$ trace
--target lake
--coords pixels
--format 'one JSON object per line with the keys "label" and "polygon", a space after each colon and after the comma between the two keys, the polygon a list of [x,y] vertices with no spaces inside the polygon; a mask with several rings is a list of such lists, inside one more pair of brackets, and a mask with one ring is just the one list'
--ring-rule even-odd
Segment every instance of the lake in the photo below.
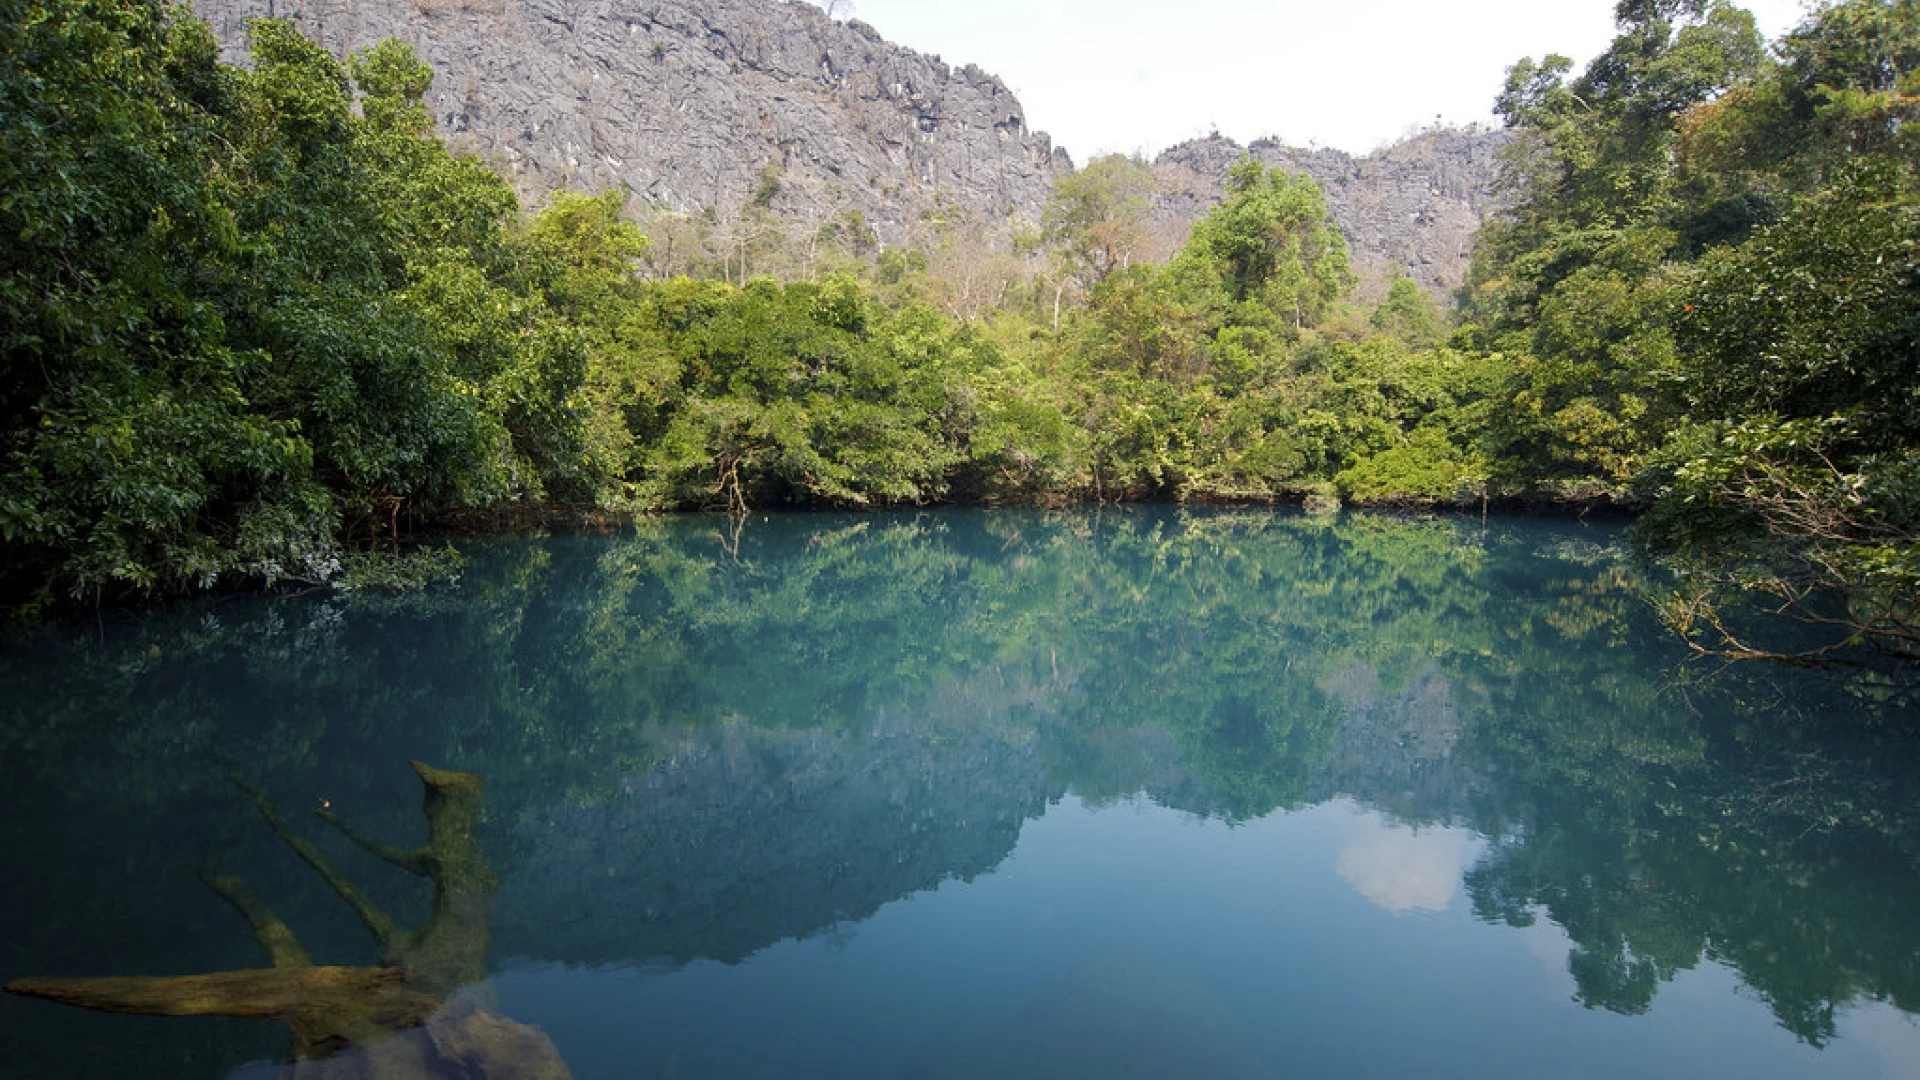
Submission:
{"label": "lake", "polygon": [[[273,987],[333,971],[362,989],[326,1023],[378,1021],[418,1069],[580,1077],[1910,1077],[1920,1075],[1920,728],[1910,688],[1870,668],[1818,672],[1700,660],[1661,627],[1618,525],[1502,518],[1408,518],[1149,508],[662,518],[616,533],[474,543],[459,581],[415,595],[293,593],[213,599],[142,616],[111,616],[10,638],[1,652],[0,980],[178,976],[281,968],[194,986],[243,1012]],[[127,1015],[0,995],[0,1060],[8,1077],[272,1077],[289,1050],[288,1027],[269,1019]],[[182,1007],[184,984],[155,978],[73,989]],[[435,1017],[380,1020],[368,994]]]}

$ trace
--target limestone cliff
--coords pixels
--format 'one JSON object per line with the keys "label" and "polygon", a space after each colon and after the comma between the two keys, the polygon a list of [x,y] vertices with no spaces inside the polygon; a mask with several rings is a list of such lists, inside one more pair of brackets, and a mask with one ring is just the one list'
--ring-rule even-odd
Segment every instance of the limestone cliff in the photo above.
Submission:
{"label": "limestone cliff", "polygon": [[[393,36],[411,44],[437,75],[427,103],[452,145],[490,160],[535,205],[556,188],[627,189],[648,206],[729,218],[753,201],[793,223],[822,223],[845,210],[859,210],[884,243],[906,242],[912,223],[936,208],[954,207],[984,222],[1038,218],[1055,179],[1073,170],[1073,162],[1042,133],[1029,130],[1022,106],[998,77],[888,43],[866,23],[836,21],[811,4],[778,0],[193,0],[235,60],[244,58],[245,20],[257,16],[285,17],[340,56]],[[1495,205],[1490,190],[1498,131],[1433,129],[1362,157],[1259,140],[1246,147],[1217,135],[1175,146],[1155,161],[1162,246],[1178,245],[1191,223],[1218,201],[1229,167],[1248,151],[1269,164],[1309,173],[1323,186],[1370,300],[1403,268],[1431,290],[1444,291],[1463,280],[1472,234]]]}
{"label": "limestone cliff", "polygon": [[1347,238],[1354,268],[1363,280],[1363,292],[1380,289],[1403,270],[1421,284],[1439,293],[1464,281],[1474,233],[1499,204],[1493,190],[1496,152],[1506,139],[1501,131],[1473,127],[1430,129],[1361,157],[1332,149],[1303,149],[1261,139],[1246,147],[1217,135],[1180,144],[1162,153],[1152,166],[1161,194],[1155,213],[1171,223],[1196,219],[1219,201],[1229,168],[1249,153],[1267,164],[1310,175],[1325,192],[1331,214]]}
{"label": "limestone cliff", "polygon": [[648,203],[687,213],[711,207],[726,216],[757,197],[782,218],[823,221],[844,209],[860,209],[883,241],[899,242],[919,214],[945,202],[993,218],[1038,214],[1055,177],[1072,166],[1045,134],[1028,130],[1021,105],[999,79],[970,65],[961,68],[889,43],[865,23],[835,21],[814,5],[769,0],[194,0],[233,59],[243,56],[247,17],[282,16],[338,55],[393,37],[410,43],[437,75],[427,103],[450,141],[493,162],[531,202],[562,186],[597,190],[624,186]]}

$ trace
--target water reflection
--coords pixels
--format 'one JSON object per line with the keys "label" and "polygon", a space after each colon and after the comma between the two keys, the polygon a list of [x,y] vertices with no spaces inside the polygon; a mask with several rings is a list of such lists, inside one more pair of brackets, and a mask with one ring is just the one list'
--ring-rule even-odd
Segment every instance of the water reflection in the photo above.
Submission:
{"label": "water reflection", "polygon": [[560,801],[527,814],[513,827],[514,847],[525,851],[499,896],[502,955],[594,964],[658,961],[677,965],[703,959],[735,963],[781,940],[808,937],[865,919],[886,903],[942,884],[991,872],[1014,849],[1022,823],[1041,814],[1050,793],[1039,762],[1022,736],[983,716],[978,724],[931,729],[889,718],[860,733],[764,730],[737,721],[665,741],[662,762],[609,797],[587,804]]}
{"label": "water reflection", "polygon": [[[23,932],[0,943],[0,974],[120,975],[245,967],[191,869],[218,844],[326,962],[378,965],[362,929],[272,837],[237,831],[228,774],[237,767],[291,802],[325,797],[380,836],[417,828],[418,808],[392,791],[390,763],[417,757],[488,778],[488,810],[476,834],[499,873],[492,962],[522,973],[624,965],[696,976],[706,962],[740,966],[803,942],[841,948],[905,898],[989,893],[1066,803],[1135,820],[1140,806],[1218,825],[1223,845],[1250,843],[1251,827],[1339,799],[1319,866],[1347,895],[1419,924],[1460,912],[1525,944],[1545,925],[1566,936],[1553,962],[1587,1009],[1645,1018],[1691,973],[1725,970],[1810,1048],[1846,1039],[1848,1011],[1873,1002],[1920,1008],[1919,933],[1903,915],[1920,896],[1911,699],[1882,671],[1822,678],[1749,668],[1700,679],[1656,626],[1608,530],[1583,526],[1152,511],[1113,514],[965,513],[756,521],[737,535],[704,518],[651,522],[631,534],[504,544],[477,555],[459,585],[423,596],[237,600],[12,643],[0,654],[0,751],[17,781],[0,794],[0,855],[24,870],[0,883],[0,911]],[[74,1049],[102,1036],[17,1002],[0,1003],[0,1054],[36,1075],[116,1075]],[[199,1036],[115,1029],[185,1075],[274,1052],[240,1029]],[[431,913],[340,837],[320,837],[325,852],[388,911]],[[1202,919],[1224,899],[1193,889],[1162,925]],[[1179,883],[1115,885],[1149,899]],[[1341,983],[1333,955],[1312,978]]]}
{"label": "water reflection", "polygon": [[1376,906],[1397,915],[1418,912],[1438,913],[1447,910],[1460,892],[1462,872],[1472,864],[1480,847],[1473,834],[1465,830],[1430,826],[1424,829],[1393,823],[1375,814],[1356,811],[1345,825],[1345,835],[1336,866],[1339,875]]}

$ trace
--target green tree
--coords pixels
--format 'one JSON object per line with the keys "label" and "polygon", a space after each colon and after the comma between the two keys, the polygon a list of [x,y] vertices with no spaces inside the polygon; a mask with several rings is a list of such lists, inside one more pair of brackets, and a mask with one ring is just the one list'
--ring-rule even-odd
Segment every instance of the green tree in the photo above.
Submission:
{"label": "green tree", "polygon": [[[1859,162],[1748,242],[1702,261],[1688,287],[1681,329],[1687,398],[1699,422],[1679,430],[1665,452],[1664,488],[1641,533],[1685,573],[1683,588],[1668,606],[1672,620],[1704,646],[1746,655],[1828,651],[1861,640],[1920,661],[1920,543],[1920,302],[1920,181],[1910,163]],[[1747,605],[1788,614],[1833,632],[1808,647],[1762,645],[1733,613]]]}
{"label": "green tree", "polygon": [[1409,277],[1401,276],[1393,281],[1386,296],[1376,308],[1369,320],[1372,327],[1399,340],[1414,349],[1435,348],[1445,340],[1448,330],[1446,316],[1432,295]]}
{"label": "green tree", "polygon": [[1080,169],[1057,180],[1042,215],[1043,235],[1084,290],[1131,265],[1147,242],[1146,227],[1156,186],[1144,162],[1115,153],[1093,159]]}
{"label": "green tree", "polygon": [[1234,166],[1228,181],[1226,200],[1195,225],[1191,238],[1170,268],[1182,279],[1219,296],[1232,305],[1257,304],[1296,328],[1313,324],[1351,285],[1344,239],[1330,223],[1322,194],[1311,178],[1269,168],[1250,157]]}
{"label": "green tree", "polygon": [[1823,5],[1775,46],[1780,62],[1764,69],[1757,78],[1686,112],[1680,118],[1678,152],[1683,179],[1712,198],[1774,204],[1784,196],[1813,191],[1858,157],[1914,158],[1920,146],[1920,5],[1910,0],[1851,0]]}
{"label": "green tree", "polygon": [[331,577],[348,547],[392,536],[403,515],[496,505],[542,490],[548,477],[577,474],[577,456],[560,451],[578,418],[562,407],[532,421],[516,380],[537,366],[552,401],[571,394],[563,341],[517,322],[531,365],[491,365],[475,347],[474,323],[447,318],[451,281],[484,282],[504,273],[504,220],[515,208],[510,188],[480,164],[455,158],[431,135],[419,102],[431,75],[403,46],[383,45],[353,62],[363,96],[356,113],[349,71],[281,21],[251,22],[251,70],[222,65],[207,27],[184,12],[139,0],[9,0],[0,87],[10,121],[0,133],[5,329],[1,393],[8,435],[0,487],[0,529],[9,602],[72,594],[147,593],[236,581]]}
{"label": "green tree", "polygon": [[1515,203],[1500,219],[1485,229],[1476,247],[1472,284],[1476,302],[1510,326],[1530,326],[1539,303],[1560,282],[1594,260],[1626,230],[1675,224],[1690,209],[1680,204],[1671,163],[1677,118],[1689,109],[1719,97],[1754,77],[1764,63],[1763,45],[1750,14],[1722,0],[1623,0],[1616,8],[1617,37],[1577,78],[1566,79],[1572,63],[1562,56],[1523,60],[1512,67],[1495,107],[1514,137],[1503,156],[1502,184]]}

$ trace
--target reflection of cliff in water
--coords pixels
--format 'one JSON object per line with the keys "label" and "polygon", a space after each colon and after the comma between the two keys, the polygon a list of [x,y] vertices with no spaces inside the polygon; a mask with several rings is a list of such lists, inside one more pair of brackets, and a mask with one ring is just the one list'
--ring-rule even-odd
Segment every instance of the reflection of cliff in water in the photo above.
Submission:
{"label": "reflection of cliff in water", "polygon": [[[1217,748],[1245,728],[1228,708],[1188,716],[1185,723],[1114,723],[1077,701],[1039,726],[1057,781],[1094,805],[1144,793],[1160,806],[1200,815],[1232,819],[1312,806],[1341,796],[1413,823],[1462,824],[1487,784],[1483,771],[1457,753],[1468,726],[1449,679],[1431,662],[1422,663],[1398,686],[1387,686],[1372,665],[1350,661],[1318,679],[1303,703],[1313,713],[1324,714],[1325,732],[1317,738],[1269,742],[1263,755],[1228,756]],[[1267,804],[1243,805],[1245,775],[1254,771],[1291,781]]]}
{"label": "reflection of cliff in water", "polygon": [[1464,824],[1474,799],[1489,786],[1483,771],[1456,753],[1466,728],[1450,682],[1430,664],[1399,690],[1386,690],[1371,667],[1356,664],[1337,670],[1321,681],[1324,689],[1341,702],[1345,713],[1329,756],[1314,769],[1313,800],[1317,802],[1344,795],[1411,823]]}
{"label": "reflection of cliff in water", "polygon": [[531,814],[517,825],[515,838],[527,851],[498,894],[499,954],[580,963],[713,960],[736,962],[769,945],[866,918],[890,900],[990,871],[1012,851],[1024,821],[1043,812],[1050,793],[1030,739],[990,716],[979,724],[935,731],[900,721],[881,721],[858,733],[767,730],[736,722],[671,745],[658,766],[591,805],[558,804]]}
{"label": "reflection of cliff in water", "polygon": [[[1051,711],[1046,687],[1027,688],[1013,709],[958,686],[935,700],[978,708],[962,718],[886,716],[857,731],[782,730],[735,721],[697,732],[659,735],[660,761],[652,771],[628,779],[610,796],[585,805],[562,801],[527,814],[513,828],[512,844],[522,853],[498,894],[499,955],[571,963],[739,961],[781,940],[809,937],[867,917],[892,900],[993,871],[1016,846],[1021,827],[1074,784],[1071,775],[1049,767],[1045,745],[1074,723]],[[1411,821],[1454,820],[1478,781],[1450,755],[1461,727],[1442,678],[1431,670],[1401,690],[1385,692],[1369,668],[1343,672],[1333,693],[1348,709],[1326,761],[1290,763],[1312,777],[1311,804],[1344,794]],[[1107,740],[1106,756],[1126,763],[1123,796],[1143,791],[1163,805],[1206,815],[1222,803],[1208,781],[1185,767],[1177,740],[1162,726],[1145,725],[1120,732],[1091,727],[1072,734]]]}

